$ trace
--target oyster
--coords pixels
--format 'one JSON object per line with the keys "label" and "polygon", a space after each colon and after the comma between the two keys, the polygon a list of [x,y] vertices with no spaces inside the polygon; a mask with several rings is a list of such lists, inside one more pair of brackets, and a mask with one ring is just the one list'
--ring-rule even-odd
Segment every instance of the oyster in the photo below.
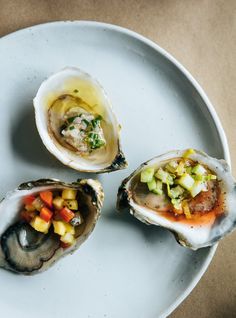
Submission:
{"label": "oyster", "polygon": [[[76,250],[87,238],[93,230],[98,219],[103,202],[104,196],[103,190],[99,182],[91,179],[84,179],[74,183],[66,183],[53,179],[40,179],[42,180],[33,181],[21,184],[17,189],[7,194],[0,204],[0,267],[22,274],[29,275],[35,274],[43,271],[47,269],[60,258]],[[56,193],[66,190],[75,193],[77,199],[72,202],[78,201],[78,208],[80,212],[72,213],[74,216],[70,224],[57,221],[59,225],[66,225],[70,230],[73,229],[74,239],[73,244],[62,244],[61,237],[58,232],[53,231],[54,222],[51,222],[50,229],[43,232],[35,229],[31,223],[25,221],[21,216],[21,212],[23,208],[23,201],[36,196],[40,193],[49,193],[53,191]],[[39,204],[40,198],[36,197],[32,204]],[[28,217],[32,212],[28,203],[28,212]],[[45,222],[42,224],[49,224],[49,222]],[[41,213],[37,218],[40,219]],[[66,238],[70,237],[70,233]]]}
{"label": "oyster", "polygon": [[51,153],[64,164],[78,171],[102,173],[122,169],[128,165],[120,146],[120,138],[119,140],[120,127],[112,110],[110,102],[104,90],[96,80],[86,73],[77,68],[68,67],[51,76],[41,84],[34,101],[35,114],[37,129],[44,144]]}
{"label": "oyster", "polygon": [[[121,183],[118,193],[117,206],[118,210],[128,208],[131,214],[144,223],[156,225],[163,227],[171,231],[175,236],[177,241],[182,245],[195,250],[203,247],[210,246],[217,242],[233,230],[236,225],[236,183],[230,172],[230,168],[224,160],[219,160],[211,157],[203,152],[196,150],[172,151],[154,158],[144,163]],[[141,182],[147,175],[150,171],[155,178],[149,183]],[[175,170],[179,175],[174,174]]]}

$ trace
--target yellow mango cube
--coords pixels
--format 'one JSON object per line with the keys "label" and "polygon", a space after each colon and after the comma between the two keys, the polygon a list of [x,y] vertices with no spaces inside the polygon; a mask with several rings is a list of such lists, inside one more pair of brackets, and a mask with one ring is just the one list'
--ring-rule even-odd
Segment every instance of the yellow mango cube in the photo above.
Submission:
{"label": "yellow mango cube", "polygon": [[30,223],[30,224],[36,231],[44,233],[44,234],[48,233],[48,231],[51,225],[51,222],[47,222],[45,221],[41,218],[39,216],[35,216],[35,217]]}
{"label": "yellow mango cube", "polygon": [[66,230],[65,223],[61,221],[53,221],[54,232],[59,235],[63,236],[66,232]]}
{"label": "yellow mango cube", "polygon": [[71,245],[75,243],[75,240],[74,235],[70,234],[72,233],[67,233],[63,236],[61,236],[60,240],[64,243],[69,244]]}
{"label": "yellow mango cube", "polygon": [[64,201],[64,205],[70,209],[71,210],[78,210],[78,201],[74,199],[75,200],[66,200]]}
{"label": "yellow mango cube", "polygon": [[59,210],[63,208],[64,204],[64,199],[62,197],[58,196],[54,198],[53,201],[53,206],[57,209]]}
{"label": "yellow mango cube", "polygon": [[66,233],[69,233],[73,235],[75,234],[75,230],[73,226],[72,225],[68,223],[64,223],[66,229]]}
{"label": "yellow mango cube", "polygon": [[65,200],[72,200],[76,199],[77,194],[77,190],[73,189],[64,189],[62,192],[62,198]]}

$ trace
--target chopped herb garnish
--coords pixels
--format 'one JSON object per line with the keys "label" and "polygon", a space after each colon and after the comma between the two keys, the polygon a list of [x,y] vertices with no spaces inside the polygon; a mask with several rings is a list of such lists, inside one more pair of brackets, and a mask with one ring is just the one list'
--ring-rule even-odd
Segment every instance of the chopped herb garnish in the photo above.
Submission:
{"label": "chopped herb garnish", "polygon": [[102,120],[102,116],[100,115],[99,114],[96,118],[91,121],[91,123],[93,127],[94,128],[95,128],[99,125],[101,120]]}
{"label": "chopped herb garnish", "polygon": [[80,91],[78,89],[74,89],[74,93],[78,93]]}
{"label": "chopped herb garnish", "polygon": [[85,119],[82,119],[82,123],[83,121],[88,127],[89,125],[89,121]]}
{"label": "chopped herb garnish", "polygon": [[[87,113],[81,113],[75,116],[72,116],[66,119],[65,123],[61,128],[60,133],[63,135],[62,131],[65,130],[70,131],[78,128],[83,140],[83,143],[87,143],[88,151],[90,151],[94,149],[99,148],[106,144],[106,143],[103,139],[102,135],[100,135],[100,130],[101,128],[99,126],[102,119],[102,116],[98,115],[88,116],[87,118]],[[82,118],[75,123],[74,120],[77,118]],[[81,125],[82,122],[85,126]],[[94,119],[89,119],[92,117]]]}
{"label": "chopped herb garnish", "polygon": [[75,118],[79,117],[78,116],[75,116],[68,118],[67,121],[69,124],[73,122]]}
{"label": "chopped herb garnish", "polygon": [[105,142],[103,140],[99,139],[97,140],[95,140],[95,141],[91,147],[93,149],[99,148],[105,144]]}

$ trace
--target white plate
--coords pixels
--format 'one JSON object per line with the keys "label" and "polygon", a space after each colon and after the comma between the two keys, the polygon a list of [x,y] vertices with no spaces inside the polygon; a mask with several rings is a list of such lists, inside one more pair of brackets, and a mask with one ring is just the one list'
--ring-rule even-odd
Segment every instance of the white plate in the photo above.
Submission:
{"label": "white plate", "polygon": [[1,110],[0,143],[1,147],[0,196],[23,181],[45,177],[58,177],[64,180],[75,180],[81,175],[70,169],[63,166],[47,152],[42,144],[35,127],[32,100],[42,80],[52,73],[66,66],[78,66],[98,79],[104,87],[113,103],[114,109],[122,126],[122,142],[124,151],[129,161],[129,168],[123,171],[98,176],[104,186],[106,198],[102,215],[93,234],[73,256],[66,257],[45,273],[31,277],[18,276],[0,269],[0,305],[1,317],[43,317],[130,318],[153,318],[166,316],[186,297],[199,280],[211,261],[215,248],[207,248],[194,252],[179,246],[172,235],[163,229],[144,225],[127,214],[119,215],[115,210],[116,193],[121,180],[142,162],[158,154],[177,148],[195,147],[201,149],[218,158],[224,158],[229,161],[229,153],[226,139],[221,125],[217,116],[205,94],[188,72],[173,58],[156,44],[135,33],[115,26],[93,22],[56,22],[25,29],[4,37],[0,41],[0,106]]}

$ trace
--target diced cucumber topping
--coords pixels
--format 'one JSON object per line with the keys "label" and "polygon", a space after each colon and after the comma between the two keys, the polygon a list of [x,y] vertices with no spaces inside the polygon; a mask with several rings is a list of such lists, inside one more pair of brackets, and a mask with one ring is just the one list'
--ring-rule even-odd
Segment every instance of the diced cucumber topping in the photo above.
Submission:
{"label": "diced cucumber topping", "polygon": [[205,191],[206,188],[207,190],[207,186],[205,182],[199,181],[195,181],[190,191],[191,196],[194,197],[200,193],[200,192]]}
{"label": "diced cucumber topping", "polygon": [[153,178],[154,174],[154,168],[147,168],[145,169],[141,172],[141,176],[140,181],[144,183],[151,182]]}
{"label": "diced cucumber topping", "polygon": [[195,153],[195,150],[193,149],[187,149],[184,153],[182,157],[185,158],[187,158],[191,155]]}
{"label": "diced cucumber topping", "polygon": [[207,171],[202,165],[198,164],[196,166],[192,168],[192,173],[196,174],[197,175],[203,175],[207,173]]}
{"label": "diced cucumber topping", "polygon": [[175,209],[179,210],[182,209],[181,199],[177,199],[173,198],[172,200],[171,198],[171,202]]}
{"label": "diced cucumber topping", "polygon": [[173,178],[169,173],[165,171],[161,168],[159,168],[156,173],[155,176],[155,177],[163,182],[163,183],[171,185],[174,183]]}
{"label": "diced cucumber topping", "polygon": [[177,168],[176,171],[176,172],[178,176],[182,176],[186,171],[185,163],[183,161],[179,161],[181,162],[179,163]]}
{"label": "diced cucumber topping", "polygon": [[140,176],[140,181],[146,183],[149,191],[158,195],[163,195],[168,202],[170,200],[176,214],[180,214],[185,215],[186,219],[191,219],[192,217],[188,201],[195,197],[202,192],[208,191],[208,182],[211,180],[216,180],[217,176],[213,174],[206,168],[202,164],[195,162],[191,159],[186,159],[196,152],[192,149],[188,149],[184,154],[182,159],[177,158],[170,161],[166,164],[158,169],[150,168],[143,169]]}
{"label": "diced cucumber topping", "polygon": [[195,181],[194,180],[189,174],[185,173],[184,175],[179,178],[181,179],[178,179],[178,184],[180,185],[187,190],[190,191]]}
{"label": "diced cucumber topping", "polygon": [[193,167],[189,166],[187,167],[186,168],[186,173],[191,174],[192,174],[192,168]]}
{"label": "diced cucumber topping", "polygon": [[163,194],[163,190],[162,189],[163,185],[161,181],[159,180],[157,180],[156,183],[156,188],[152,190],[152,192],[159,195]]}
{"label": "diced cucumber topping", "polygon": [[155,189],[156,187],[156,181],[154,177],[153,178],[151,181],[147,182],[147,184],[149,191],[151,191]]}
{"label": "diced cucumber topping", "polygon": [[165,169],[171,173],[175,173],[178,166],[178,162],[174,160],[170,161],[165,167]]}
{"label": "diced cucumber topping", "polygon": [[177,198],[183,194],[185,190],[180,186],[179,185],[175,187],[174,186],[171,190],[170,188],[170,197],[175,199],[176,198]]}

